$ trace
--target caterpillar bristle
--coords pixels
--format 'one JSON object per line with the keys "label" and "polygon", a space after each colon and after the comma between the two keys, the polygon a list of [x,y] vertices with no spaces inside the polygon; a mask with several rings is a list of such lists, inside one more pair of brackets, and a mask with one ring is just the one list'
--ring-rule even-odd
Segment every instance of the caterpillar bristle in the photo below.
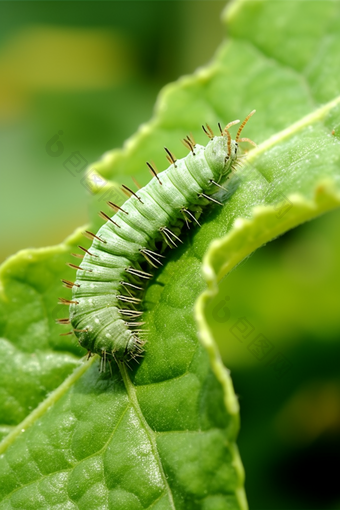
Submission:
{"label": "caterpillar bristle", "polygon": [[131,177],[134,183],[138,189],[142,189],[142,187],[140,183],[132,176],[133,177]]}
{"label": "caterpillar bristle", "polygon": [[66,288],[70,288],[70,290],[73,286],[80,287],[80,284],[77,284],[73,282],[66,280],[62,279],[61,282],[62,280],[63,286]]}
{"label": "caterpillar bristle", "polygon": [[150,250],[145,249],[141,249],[140,252],[145,258],[153,267],[157,268],[158,266],[153,263],[153,261],[160,265],[164,265],[155,257],[159,257],[158,256],[163,258],[165,257],[161,255],[154,252]]}
{"label": "caterpillar bristle", "polygon": [[232,121],[227,124],[224,129],[225,132],[228,131],[229,128],[234,125],[240,122],[240,120],[238,119],[233,121]]}
{"label": "caterpillar bristle", "polygon": [[132,310],[126,309],[119,309],[119,313],[120,311],[121,315],[124,315],[130,317],[140,317],[143,313],[144,312]]}
{"label": "caterpillar bristle", "polygon": [[135,340],[135,348],[134,352],[132,352],[130,357],[129,360],[134,359],[136,362],[135,356],[138,357],[142,357],[144,349],[143,348],[144,343],[137,341],[139,340],[137,336],[133,335],[133,337]]}
{"label": "caterpillar bristle", "polygon": [[151,250],[145,248],[145,251],[148,253],[158,257],[165,258],[166,258],[165,256],[159,253],[157,253]]}
{"label": "caterpillar bristle", "polygon": [[60,333],[59,336],[68,336],[74,334],[74,332],[72,331],[65,333]]}
{"label": "caterpillar bristle", "polygon": [[190,229],[190,226],[189,221],[185,213],[185,209],[183,208],[182,207],[181,212],[185,222],[188,229]]}
{"label": "caterpillar bristle", "polygon": [[142,340],[139,336],[139,333],[136,332],[139,330],[134,330],[132,331],[135,336],[138,340],[138,344],[141,346],[144,346],[147,342],[146,340]]}
{"label": "caterpillar bristle", "polygon": [[161,186],[162,184],[162,183],[158,176],[157,172],[149,162],[146,162],[147,165],[150,170],[152,175],[157,179],[160,184]]}
{"label": "caterpillar bristle", "polygon": [[70,319],[68,318],[61,318],[59,319],[55,319],[55,322],[58,324],[62,325],[66,325],[70,324]]}
{"label": "caterpillar bristle", "polygon": [[257,144],[252,140],[248,138],[239,138],[238,141],[241,142],[247,142],[249,143],[255,147],[257,147]]}
{"label": "caterpillar bristle", "polygon": [[127,282],[121,281],[119,283],[124,286],[129,286],[141,291],[143,290],[143,288],[130,283],[131,282]]}
{"label": "caterpillar bristle", "polygon": [[240,137],[240,135],[243,129],[247,123],[251,116],[255,114],[256,110],[255,109],[249,113],[241,124],[238,130],[235,138],[235,142],[238,142]]}
{"label": "caterpillar bristle", "polygon": [[218,122],[218,126],[220,131],[221,136],[224,136],[224,133],[222,128],[220,122]]}
{"label": "caterpillar bristle", "polygon": [[242,165],[242,163],[237,161],[238,162],[233,162],[231,167],[233,170],[238,167],[241,167]]}
{"label": "caterpillar bristle", "polygon": [[[157,253],[153,251],[146,248],[143,249],[144,252],[152,257],[156,257],[165,258],[165,256],[159,253]],[[155,260],[161,264],[162,263],[155,258]]]}
{"label": "caterpillar bristle", "polygon": [[130,268],[126,268],[126,271],[131,274],[138,277],[148,279],[152,278],[153,275],[152,275],[141,270],[136,269],[129,267]]}
{"label": "caterpillar bristle", "polygon": [[98,255],[93,254],[90,252],[85,248],[79,245],[78,246],[79,250],[80,249],[92,257],[98,257]]}
{"label": "caterpillar bristle", "polygon": [[219,205],[223,206],[223,204],[210,196],[203,193],[198,194],[198,197],[201,198],[205,198]]}
{"label": "caterpillar bristle", "polygon": [[106,221],[109,221],[119,228],[121,228],[120,225],[119,225],[111,218],[105,213],[105,212],[101,211],[98,213],[100,217]]}
{"label": "caterpillar bristle", "polygon": [[[144,257],[145,259],[152,267],[157,268],[158,266],[151,260],[150,259],[146,254],[145,252],[141,250],[140,252]],[[158,260],[159,264],[163,265],[159,262]]]}
{"label": "caterpillar bristle", "polygon": [[79,302],[75,300],[70,300],[63,298],[58,298],[58,304],[67,305],[75,304],[79,304]]}
{"label": "caterpillar bristle", "polygon": [[138,360],[135,358],[142,358],[143,356],[143,348],[142,348],[136,352],[132,355],[132,359],[139,364],[140,364]]}
{"label": "caterpillar bristle", "polygon": [[210,180],[209,182],[222,189],[226,191],[228,190],[221,185],[217,183],[211,179]]}
{"label": "caterpillar bristle", "polygon": [[128,212],[123,209],[117,205],[110,201],[109,202],[108,200],[107,205],[117,212],[119,210],[128,215]]}
{"label": "caterpillar bristle", "polygon": [[132,360],[138,364],[139,365],[140,365],[139,361],[135,358],[138,356],[139,356],[139,355],[135,353],[136,354],[131,354],[130,360]]}
{"label": "caterpillar bristle", "polygon": [[123,286],[123,290],[128,293],[127,294],[127,295],[133,297],[135,297],[135,293],[137,292]]}
{"label": "caterpillar bristle", "polygon": [[193,145],[194,148],[196,144],[196,143],[194,138],[192,134],[188,135],[186,136],[188,137],[186,137],[189,142]]}
{"label": "caterpillar bristle", "polygon": [[184,146],[188,149],[195,155],[193,146],[192,145],[190,141],[186,139],[183,139],[181,140]]}
{"label": "caterpillar bristle", "polygon": [[210,126],[206,123],[206,129],[204,125],[202,125],[202,128],[204,132],[209,138],[209,139],[213,139],[214,138],[214,134]]}
{"label": "caterpillar bristle", "polygon": [[106,244],[107,244],[107,241],[101,238],[93,233],[89,231],[85,231],[84,233],[83,231],[83,235],[87,238],[93,241],[93,239],[97,239],[97,240]]}
{"label": "caterpillar bristle", "polygon": [[141,199],[138,195],[125,185],[122,185],[122,189],[125,194],[129,197],[132,195],[136,198],[143,204],[142,200]]}
{"label": "caterpillar bristle", "polygon": [[[164,234],[163,239],[164,237],[167,243],[167,239],[176,247],[177,247],[176,243],[174,241],[171,237],[172,236],[176,239],[181,243],[183,243],[183,241],[174,234],[171,230],[166,227],[162,227],[158,230],[163,234]],[[170,244],[169,246],[171,246]]]}
{"label": "caterpillar bristle", "polygon": [[209,133],[207,131],[204,125],[201,126],[204,132],[208,137],[210,140],[211,138],[211,137]]}
{"label": "caterpillar bristle", "polygon": [[189,215],[193,220],[194,221],[201,227],[201,225],[198,221],[196,217],[188,210],[186,209],[182,209],[183,213],[185,213]]}
{"label": "caterpillar bristle", "polygon": [[134,337],[137,339],[138,338],[138,340],[136,340],[137,345],[138,343],[138,347],[135,352],[134,355],[138,357],[142,357],[143,355],[143,351],[144,351],[143,347],[145,344],[145,342],[141,341],[138,337]]}
{"label": "caterpillar bristle", "polygon": [[231,136],[228,130],[225,127],[225,132],[227,136],[228,141],[227,142],[228,155],[228,159],[230,159],[231,153],[231,143],[232,141]]}
{"label": "caterpillar bristle", "polygon": [[194,148],[195,150],[196,143],[193,136],[188,134],[186,138],[182,140],[185,146],[192,152],[193,156],[197,155],[196,154]]}
{"label": "caterpillar bristle", "polygon": [[84,255],[75,253],[71,253],[71,257],[72,256],[76,258],[83,259]]}
{"label": "caterpillar bristle", "polygon": [[117,299],[124,302],[135,303],[140,303],[141,301],[141,299],[133,297],[134,296],[127,296],[119,295],[118,294]]}
{"label": "caterpillar bristle", "polygon": [[[129,364],[127,360],[124,360],[124,364],[131,370],[132,370],[130,365]],[[129,360],[130,362],[131,357]]]}
{"label": "caterpillar bristle", "polygon": [[176,163],[177,159],[175,157],[170,151],[170,150],[165,147],[164,148],[167,154],[167,159],[171,165],[172,163],[176,169]]}
{"label": "caterpillar bristle", "polygon": [[135,342],[138,343],[138,349],[137,347],[136,352],[137,353],[133,353],[137,356],[140,357],[143,355],[143,346],[144,346],[146,342],[144,341],[140,341],[142,340],[137,337],[134,338],[138,338],[138,342],[137,341]]}
{"label": "caterpillar bristle", "polygon": [[102,373],[104,373],[106,370],[106,351],[102,351],[101,355],[100,364],[99,372]]}
{"label": "caterpillar bristle", "polygon": [[168,234],[163,231],[161,231],[163,238],[166,244],[172,249],[172,248],[177,247],[177,244],[170,238]]}
{"label": "caterpillar bristle", "polygon": [[[79,266],[77,266],[71,263],[69,263],[65,264],[73,269],[80,270],[84,271],[84,269]],[[91,271],[91,272],[93,271],[89,270],[87,271]]]}

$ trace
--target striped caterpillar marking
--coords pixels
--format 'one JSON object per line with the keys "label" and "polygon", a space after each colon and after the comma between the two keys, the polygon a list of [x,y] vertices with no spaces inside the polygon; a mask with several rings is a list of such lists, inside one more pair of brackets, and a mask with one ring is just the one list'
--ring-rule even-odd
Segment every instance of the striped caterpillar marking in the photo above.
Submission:
{"label": "striped caterpillar marking", "polygon": [[[126,186],[122,188],[130,197],[121,208],[110,202],[107,204],[117,212],[111,218],[102,211],[101,215],[106,221],[97,234],[85,233],[93,242],[89,250],[79,246],[85,253],[80,266],[68,264],[77,270],[75,283],[63,279],[64,286],[72,289],[72,300],[60,298],[59,302],[70,306],[69,318],[57,320],[61,324],[71,324],[73,330],[65,334],[75,333],[81,345],[88,349],[89,354],[96,353],[100,355],[104,366],[106,358],[127,362],[142,354],[144,346],[141,309],[144,285],[152,276],[149,270],[145,271],[145,261],[151,269],[162,265],[164,246],[175,248],[181,241],[179,237],[183,224],[197,223],[203,207],[211,203],[220,203],[213,196],[226,178],[230,176],[237,162],[238,143],[244,141],[255,143],[247,138],[240,138],[241,131],[250,117],[254,114],[254,109],[241,124],[234,141],[227,129],[240,121],[232,121],[222,130],[219,123],[220,135],[215,137],[209,126],[202,128],[210,140],[206,147],[196,144],[190,136],[182,141],[191,152],[184,158],[176,160],[169,150],[165,148],[170,165],[166,170],[158,174],[151,165],[146,163],[154,177],[147,185],[135,193]],[[81,259],[83,255],[74,254]]]}

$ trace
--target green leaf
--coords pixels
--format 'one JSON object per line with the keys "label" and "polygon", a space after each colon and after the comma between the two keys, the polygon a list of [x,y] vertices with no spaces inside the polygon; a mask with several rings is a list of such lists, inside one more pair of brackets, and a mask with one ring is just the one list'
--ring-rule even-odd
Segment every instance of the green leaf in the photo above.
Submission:
{"label": "green leaf", "polygon": [[67,270],[65,263],[69,257],[70,248],[79,237],[79,233],[62,246],[37,250],[25,250],[8,260],[1,266],[0,275],[0,396],[0,410],[1,424],[4,434],[27,417],[46,396],[50,392],[60,385],[79,363],[78,359],[83,351],[68,337],[59,337],[60,330],[55,322],[60,308],[57,304],[57,298],[60,292],[60,274],[71,276],[71,270]]}
{"label": "green leaf", "polygon": [[[261,245],[303,222],[340,205],[340,146],[337,129],[340,124],[340,85],[336,62],[338,57],[340,6],[333,2],[256,2],[233,2],[225,15],[230,37],[221,47],[211,65],[169,86],[161,93],[153,120],[136,134],[123,149],[109,153],[89,169],[88,180],[93,189],[92,212],[102,209],[105,200],[122,201],[116,184],[132,175],[143,184],[150,178],[141,165],[153,157],[158,168],[163,168],[162,146],[167,145],[180,157],[186,153],[177,140],[191,131],[199,143],[204,141],[198,127],[205,121],[212,125],[242,117],[255,107],[257,112],[247,126],[245,134],[260,144],[246,159],[242,168],[229,183],[224,208],[212,207],[205,213],[202,228],[183,232],[184,245],[168,254],[167,263],[156,274],[146,293],[145,304],[148,339],[147,350],[140,365],[131,368],[112,366],[112,373],[98,374],[97,359],[83,363],[61,383],[77,364],[81,352],[68,337],[59,337],[54,324],[58,279],[73,279],[64,265],[71,247],[77,244],[79,233],[59,247],[22,253],[5,263],[2,272],[2,311],[1,334],[4,338],[6,365],[15,377],[6,376],[2,424],[7,427],[17,425],[0,446],[1,508],[43,508],[186,509],[219,510],[247,508],[243,487],[243,470],[235,443],[239,425],[238,406],[230,377],[221,360],[206,319],[207,306],[223,276]],[[40,360],[25,371],[25,359],[34,355]],[[18,414],[7,395],[24,404]],[[16,378],[24,384],[26,395],[20,396],[22,386],[15,385]]]}

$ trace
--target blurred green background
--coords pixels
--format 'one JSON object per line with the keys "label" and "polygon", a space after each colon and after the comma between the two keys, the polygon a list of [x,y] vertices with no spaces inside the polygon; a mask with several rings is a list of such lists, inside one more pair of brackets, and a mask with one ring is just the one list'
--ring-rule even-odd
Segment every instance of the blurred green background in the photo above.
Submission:
{"label": "blurred green background", "polygon": [[[339,465],[340,461],[340,271],[340,238],[339,233],[340,211],[336,210],[298,227],[259,250],[222,280],[218,294],[209,308],[209,320],[226,366],[230,369],[241,412],[241,428],[238,444],[246,473],[246,491],[251,509],[281,510],[322,509],[340,509]],[[259,336],[269,346],[267,355],[260,360],[254,347],[255,341]],[[276,361],[281,360],[281,371]]]}
{"label": "blurred green background", "polygon": [[[211,58],[223,37],[223,30],[219,17],[225,3],[218,1],[128,2],[0,2],[0,148],[1,184],[0,188],[1,234],[0,261],[20,249],[59,243],[77,227],[88,221],[87,192],[78,175],[74,176],[62,165],[74,151],[89,163],[98,160],[105,151],[120,146],[144,122],[150,118],[158,92],[163,85],[193,71]],[[246,473],[246,489],[251,509],[340,509],[339,469],[340,447],[340,341],[340,241],[339,234],[340,212],[336,211],[298,228],[258,251],[222,281],[219,292],[209,310],[209,320],[226,364],[231,370],[235,388],[240,400],[242,425],[238,443]],[[262,335],[271,347],[269,356],[259,361],[247,340],[237,338],[236,325],[240,319],[247,321],[257,335]],[[54,157],[46,146],[56,134],[62,145],[62,154]],[[279,375],[270,361],[274,357],[284,359],[286,370]]]}
{"label": "blurred green background", "polygon": [[[78,226],[88,221],[86,190],[78,174],[73,176],[62,164],[74,152],[79,152],[78,156],[89,163],[97,161],[104,152],[121,145],[142,123],[150,119],[157,95],[162,86],[185,73],[190,73],[210,59],[223,37],[223,28],[219,18],[225,2],[217,1],[141,1],[85,2],[0,2],[0,161],[1,175],[0,198],[1,228],[0,262],[20,249],[58,244]],[[64,149],[60,157],[50,156],[45,146],[60,130],[64,133],[59,137]]]}

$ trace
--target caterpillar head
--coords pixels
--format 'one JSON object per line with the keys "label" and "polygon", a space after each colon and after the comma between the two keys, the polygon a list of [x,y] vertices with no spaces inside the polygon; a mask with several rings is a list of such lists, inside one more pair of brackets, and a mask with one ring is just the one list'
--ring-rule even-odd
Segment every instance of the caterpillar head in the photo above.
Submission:
{"label": "caterpillar head", "polygon": [[229,141],[227,136],[216,136],[207,144],[205,151],[205,157],[210,167],[214,174],[214,178],[217,180],[229,174],[232,170],[233,162],[235,162],[237,158],[238,148],[238,142],[230,139]]}
{"label": "caterpillar head", "polygon": [[221,126],[219,125],[221,136],[213,136],[211,129],[207,125],[209,133],[208,135],[211,139],[206,148],[206,158],[210,166],[214,173],[214,177],[217,179],[227,176],[233,169],[233,165],[236,161],[238,156],[239,142],[247,142],[256,145],[253,141],[248,138],[240,138],[241,133],[249,119],[255,112],[257,110],[252,110],[241,124],[236,135],[235,140],[232,140],[229,130],[231,126],[240,122],[239,120],[232,121],[222,130]]}

